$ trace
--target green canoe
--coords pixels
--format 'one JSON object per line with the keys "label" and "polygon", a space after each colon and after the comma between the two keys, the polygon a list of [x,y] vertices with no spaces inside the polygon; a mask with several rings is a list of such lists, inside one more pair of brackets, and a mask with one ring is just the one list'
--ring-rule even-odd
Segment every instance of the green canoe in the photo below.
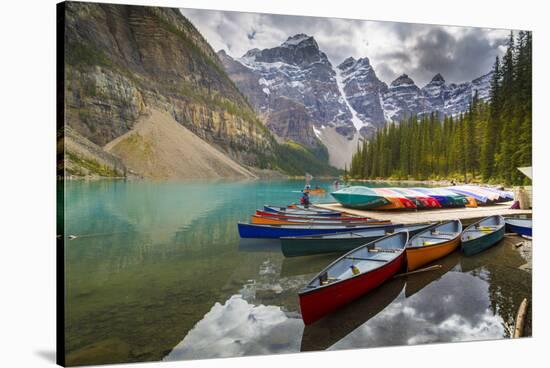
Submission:
{"label": "green canoe", "polygon": [[354,249],[363,244],[376,240],[393,232],[398,232],[409,231],[410,237],[421,231],[426,229],[433,225],[433,223],[410,224],[412,225],[395,224],[393,227],[387,226],[382,229],[370,229],[339,233],[334,233],[321,235],[286,237],[281,237],[281,249],[285,257],[303,256],[310,255],[339,252],[343,253]]}
{"label": "green canoe", "polygon": [[371,209],[392,203],[391,201],[367,187],[361,186],[353,186],[351,187],[347,187],[331,193],[332,196],[341,204],[345,207],[360,209]]}
{"label": "green canoe", "polygon": [[505,231],[505,221],[503,217],[498,215],[494,215],[485,218],[471,225],[464,230],[461,236],[461,248],[464,254],[468,256],[476,254],[498,243],[503,239]]}

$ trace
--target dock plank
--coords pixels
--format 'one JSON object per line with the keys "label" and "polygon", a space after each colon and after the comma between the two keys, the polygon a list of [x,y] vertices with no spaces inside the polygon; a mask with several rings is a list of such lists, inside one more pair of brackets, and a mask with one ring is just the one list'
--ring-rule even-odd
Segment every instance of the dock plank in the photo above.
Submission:
{"label": "dock plank", "polygon": [[474,208],[449,208],[426,210],[388,210],[384,211],[368,210],[362,210],[346,208],[338,203],[316,204],[315,206],[321,208],[346,212],[354,215],[370,217],[382,220],[389,220],[395,223],[412,224],[410,223],[426,222],[445,221],[458,219],[463,220],[470,220],[479,219],[493,215],[511,216],[516,215],[532,215],[532,210],[527,210],[511,209],[512,202],[506,202],[487,206],[481,206]]}

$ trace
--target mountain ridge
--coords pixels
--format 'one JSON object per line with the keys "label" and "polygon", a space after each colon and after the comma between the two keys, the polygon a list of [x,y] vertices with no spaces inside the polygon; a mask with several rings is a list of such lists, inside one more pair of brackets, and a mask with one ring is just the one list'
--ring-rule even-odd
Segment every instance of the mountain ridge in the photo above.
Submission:
{"label": "mountain ridge", "polygon": [[[456,115],[466,111],[476,89],[481,100],[488,100],[490,72],[469,82],[446,84],[444,77],[439,73],[435,74],[431,81],[421,88],[405,73],[394,79],[389,85],[379,79],[368,57],[355,58],[350,56],[337,66],[333,65],[326,55],[319,47],[313,36],[301,33],[289,37],[278,46],[261,50],[257,48],[249,50],[240,57],[234,58],[221,49],[217,53],[229,76],[248,99],[270,130],[283,139],[292,139],[309,146],[314,144],[313,135],[327,147],[331,156],[339,156],[338,150],[342,148],[340,139],[338,146],[333,146],[334,139],[327,139],[326,129],[332,129],[347,139],[345,144],[353,144],[358,133],[362,137],[370,137],[378,129],[390,122],[398,122],[413,115],[436,113],[441,119],[445,115]],[[301,121],[298,132],[289,131],[288,119],[284,122],[277,118],[276,101],[281,97],[292,100],[299,106],[305,106],[309,120],[301,111],[297,112]],[[338,167],[343,168],[349,161],[344,162],[338,158]]]}
{"label": "mountain ridge", "polygon": [[[280,147],[273,133],[259,118],[248,99],[229,77],[221,60],[198,30],[178,9],[142,6],[67,2],[62,5],[64,9],[64,41],[62,45],[64,56],[64,96],[65,125],[73,134],[64,140],[62,128],[59,133],[60,140],[77,144],[64,144],[65,156],[74,158],[65,162],[64,176],[88,176],[88,172],[95,174],[103,172],[113,176],[128,173],[126,166],[146,168],[145,172],[132,172],[134,176],[159,177],[144,164],[138,164],[128,155],[113,156],[104,150],[106,145],[131,132],[140,121],[152,115],[163,121],[155,111],[168,114],[179,124],[208,145],[243,167],[270,175],[270,171],[284,171],[283,167],[289,167],[283,160],[285,147],[300,157],[301,151],[292,146]],[[180,170],[186,165],[172,166],[169,157],[164,155],[168,170],[164,170],[161,177],[207,177],[199,170]],[[205,155],[203,162],[220,162],[216,152],[205,148],[198,150]],[[321,172],[334,172],[327,162],[320,159],[318,167]],[[298,162],[290,168],[292,175],[296,175],[300,167]],[[192,135],[182,133],[190,145],[194,139]],[[294,132],[304,122],[289,125]],[[309,142],[318,141],[314,134],[310,131]],[[87,165],[91,170],[77,167],[79,163]],[[252,176],[239,168],[246,178]],[[147,157],[151,162],[161,157]],[[235,173],[221,170],[231,177]],[[214,172],[213,177],[225,176]],[[157,147],[157,152],[161,152],[163,147]]]}

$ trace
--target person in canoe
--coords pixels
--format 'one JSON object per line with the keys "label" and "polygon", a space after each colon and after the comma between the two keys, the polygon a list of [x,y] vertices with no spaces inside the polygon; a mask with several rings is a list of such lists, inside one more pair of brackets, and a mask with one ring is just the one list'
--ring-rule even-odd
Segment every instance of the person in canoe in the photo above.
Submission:
{"label": "person in canoe", "polygon": [[306,207],[306,208],[309,207],[310,203],[308,191],[304,190],[303,189],[300,199],[300,203]]}

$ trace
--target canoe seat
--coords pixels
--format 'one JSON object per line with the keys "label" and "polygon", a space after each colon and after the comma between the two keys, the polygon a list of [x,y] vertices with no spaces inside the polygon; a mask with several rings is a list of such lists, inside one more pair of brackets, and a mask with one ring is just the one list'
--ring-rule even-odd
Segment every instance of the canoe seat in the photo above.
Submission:
{"label": "canoe seat", "polygon": [[321,286],[322,285],[326,285],[339,280],[338,278],[332,277],[328,277],[327,279],[320,281]]}
{"label": "canoe seat", "polygon": [[434,235],[445,235],[456,236],[456,232],[448,232],[434,231],[429,232]]}
{"label": "canoe seat", "polygon": [[379,248],[374,247],[370,248],[367,248],[368,253],[369,252],[378,253],[394,253],[399,252],[403,249],[382,248]]}
{"label": "canoe seat", "polygon": [[448,241],[452,239],[437,237],[421,236],[423,237],[419,237],[417,241],[416,246],[425,246],[434,245],[447,242]]}
{"label": "canoe seat", "polygon": [[[349,262],[353,262],[353,265],[359,270],[361,274],[368,272],[380,266],[389,261],[378,256],[377,254],[376,258],[370,258],[358,259],[362,257],[352,257],[352,259],[347,258]],[[350,277],[357,276],[353,272],[349,265],[342,273],[338,275],[340,279],[346,279]]]}
{"label": "canoe seat", "polygon": [[453,236],[448,235],[446,236],[428,236],[424,235],[419,238],[422,238],[429,239],[446,240],[452,240],[458,234],[454,234]]}
{"label": "canoe seat", "polygon": [[479,228],[475,228],[473,229],[468,229],[463,231],[466,232],[477,232],[490,231],[492,232],[497,229],[484,229],[486,230]]}
{"label": "canoe seat", "polygon": [[359,257],[347,256],[345,257],[346,259],[357,260],[372,261],[387,262],[387,260],[381,259],[371,258],[363,257]]}

